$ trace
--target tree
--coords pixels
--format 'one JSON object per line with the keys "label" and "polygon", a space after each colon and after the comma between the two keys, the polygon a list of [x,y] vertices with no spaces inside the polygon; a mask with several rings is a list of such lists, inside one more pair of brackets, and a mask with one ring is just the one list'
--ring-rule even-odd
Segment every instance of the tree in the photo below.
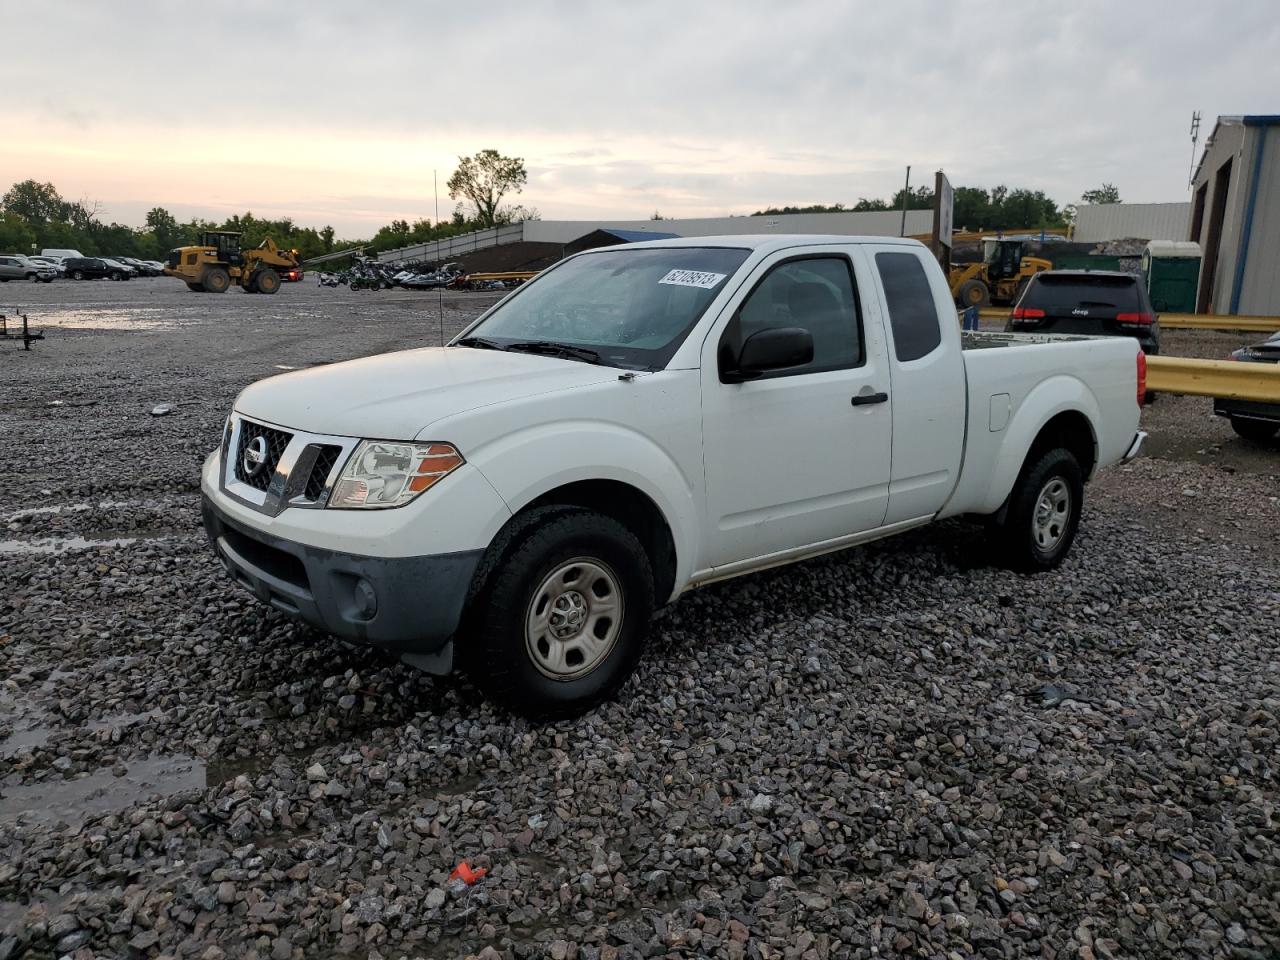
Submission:
{"label": "tree", "polygon": [[492,227],[499,222],[499,211],[502,198],[510,192],[520,193],[527,182],[527,172],[522,158],[503,157],[494,149],[484,149],[472,157],[460,157],[458,167],[447,182],[450,197],[454,199],[464,198],[472,203],[476,210],[476,218],[482,228]]}
{"label": "tree", "polygon": [[157,207],[152,209],[146,214],[145,223],[154,239],[156,248],[161,251],[167,251],[178,245],[179,239],[179,227],[175,217],[164,208]]}
{"label": "tree", "polygon": [[1081,202],[1087,204],[1109,204],[1122,202],[1117,188],[1114,184],[1104,182],[1101,187],[1085,191],[1081,196]]}
{"label": "tree", "polygon": [[324,252],[328,253],[333,251],[334,245],[335,229],[330,225],[326,225],[320,232]]}
{"label": "tree", "polygon": [[25,254],[30,253],[37,237],[25,220],[19,214],[12,212],[0,213],[0,250],[19,252]]}
{"label": "tree", "polygon": [[68,219],[68,205],[58,192],[52,183],[40,183],[34,180],[27,180],[14,184],[0,199],[0,204],[6,212],[18,214],[31,225],[36,226],[51,222],[61,222]]}

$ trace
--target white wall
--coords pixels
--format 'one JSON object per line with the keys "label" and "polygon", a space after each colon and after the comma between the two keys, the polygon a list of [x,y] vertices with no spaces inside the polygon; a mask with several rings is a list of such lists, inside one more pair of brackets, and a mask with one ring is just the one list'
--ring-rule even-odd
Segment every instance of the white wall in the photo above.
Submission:
{"label": "white wall", "polygon": [[1073,239],[1082,242],[1097,242],[1133,238],[1152,240],[1188,240],[1191,206],[1189,202],[1139,204],[1127,203],[1084,205],[1078,207]]}

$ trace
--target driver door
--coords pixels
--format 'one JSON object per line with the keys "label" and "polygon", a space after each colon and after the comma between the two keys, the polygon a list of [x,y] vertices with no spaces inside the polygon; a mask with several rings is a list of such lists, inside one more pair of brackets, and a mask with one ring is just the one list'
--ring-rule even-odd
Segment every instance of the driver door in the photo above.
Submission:
{"label": "driver door", "polygon": [[[887,509],[890,472],[891,409],[885,340],[879,328],[864,319],[857,290],[876,290],[856,246],[815,247],[798,257],[792,250],[764,261],[751,275],[712,329],[702,349],[703,438],[706,500],[703,567],[752,566],[882,526]],[[744,382],[723,382],[723,358],[733,359],[745,338],[764,328],[799,326],[809,330],[814,340],[814,360],[803,366],[778,370]]]}

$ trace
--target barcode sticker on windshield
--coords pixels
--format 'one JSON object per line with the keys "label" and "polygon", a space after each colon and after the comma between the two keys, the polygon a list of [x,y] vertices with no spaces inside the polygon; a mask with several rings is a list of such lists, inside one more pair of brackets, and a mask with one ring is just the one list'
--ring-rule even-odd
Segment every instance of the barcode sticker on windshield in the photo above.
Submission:
{"label": "barcode sticker on windshield", "polygon": [[681,269],[673,269],[659,280],[660,284],[678,285],[710,289],[718,285],[726,276],[725,274]]}

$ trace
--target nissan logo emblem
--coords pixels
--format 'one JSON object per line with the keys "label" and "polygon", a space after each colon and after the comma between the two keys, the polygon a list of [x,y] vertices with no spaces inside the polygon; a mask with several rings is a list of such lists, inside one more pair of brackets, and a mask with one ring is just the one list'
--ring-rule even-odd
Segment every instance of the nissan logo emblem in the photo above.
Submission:
{"label": "nissan logo emblem", "polygon": [[254,438],[245,445],[242,454],[242,469],[247,476],[256,476],[265,466],[267,459],[268,446],[266,438],[260,435]]}

